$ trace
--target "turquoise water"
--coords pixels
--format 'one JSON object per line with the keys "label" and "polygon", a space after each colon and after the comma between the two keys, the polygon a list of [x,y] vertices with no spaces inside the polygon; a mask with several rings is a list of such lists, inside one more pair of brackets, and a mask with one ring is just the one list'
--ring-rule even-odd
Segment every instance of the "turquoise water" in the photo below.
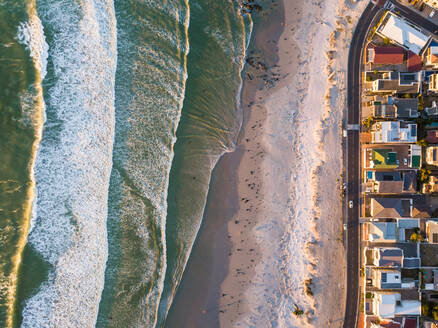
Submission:
{"label": "turquoise water", "polygon": [[242,16],[237,2],[225,0],[167,0],[159,1],[137,0],[40,0],[32,1],[0,1],[1,32],[0,59],[3,75],[0,101],[1,107],[0,215],[2,224],[0,295],[0,327],[162,327],[187,261],[203,215],[211,172],[220,155],[233,149],[242,120],[239,99],[245,51],[251,29],[249,16]]}

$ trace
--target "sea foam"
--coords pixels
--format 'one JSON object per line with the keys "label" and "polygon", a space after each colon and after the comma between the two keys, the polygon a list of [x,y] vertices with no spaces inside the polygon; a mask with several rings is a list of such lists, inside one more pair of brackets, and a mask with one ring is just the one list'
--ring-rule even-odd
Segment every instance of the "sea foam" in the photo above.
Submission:
{"label": "sea foam", "polygon": [[187,0],[129,2],[122,0],[115,2],[118,25],[118,60],[116,78],[116,131],[109,197],[108,219],[109,253],[105,278],[105,285],[100,306],[97,327],[154,327],[157,315],[157,309],[163,287],[164,274],[166,269],[166,250],[165,237],[167,206],[167,191],[175,137],[185,93],[185,83],[187,78],[186,57],[188,50],[188,36],[189,8]]}
{"label": "sea foam", "polygon": [[[38,11],[44,26],[50,48],[47,75],[44,83],[47,108],[47,118],[35,166],[35,175],[37,192],[34,223],[28,241],[52,267],[48,280],[44,282],[37,293],[25,302],[22,327],[92,327],[95,323],[101,292],[103,288],[103,278],[107,253],[106,226],[108,188],[110,172],[114,129],[114,81],[116,61],[116,35],[114,9],[111,1],[90,1],[84,0],[72,3],[64,1],[38,1]],[[44,47],[35,47],[34,52],[44,59]],[[23,25],[22,34],[24,39],[29,35]],[[41,71],[45,72],[45,65],[41,64]]]}

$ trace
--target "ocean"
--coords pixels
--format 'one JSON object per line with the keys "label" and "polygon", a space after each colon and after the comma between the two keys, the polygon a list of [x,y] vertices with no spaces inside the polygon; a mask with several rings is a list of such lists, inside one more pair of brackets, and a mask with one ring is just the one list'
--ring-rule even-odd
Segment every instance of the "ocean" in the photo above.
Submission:
{"label": "ocean", "polygon": [[227,0],[75,0],[0,0],[0,64],[3,78],[1,82],[0,159],[0,327],[163,327],[202,220],[212,171],[221,155],[234,149],[243,118],[239,103],[245,54],[252,28],[251,16],[242,13],[239,2]]}

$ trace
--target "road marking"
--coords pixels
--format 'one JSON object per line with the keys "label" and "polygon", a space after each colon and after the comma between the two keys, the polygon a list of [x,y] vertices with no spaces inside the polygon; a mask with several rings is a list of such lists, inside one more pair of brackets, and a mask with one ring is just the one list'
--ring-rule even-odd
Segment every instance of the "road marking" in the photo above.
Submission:
{"label": "road marking", "polygon": [[349,131],[354,130],[359,131],[360,127],[359,129],[359,124],[348,124],[347,126],[347,130],[351,130]]}

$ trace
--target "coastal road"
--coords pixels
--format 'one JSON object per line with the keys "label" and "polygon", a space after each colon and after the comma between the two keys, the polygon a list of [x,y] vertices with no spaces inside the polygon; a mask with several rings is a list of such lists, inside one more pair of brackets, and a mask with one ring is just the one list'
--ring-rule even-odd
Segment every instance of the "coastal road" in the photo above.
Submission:
{"label": "coastal road", "polygon": [[[347,187],[346,198],[347,208],[345,221],[347,224],[346,237],[347,263],[347,294],[344,324],[343,328],[352,328],[356,327],[359,307],[359,279],[360,257],[359,249],[360,243],[360,227],[359,223],[360,209],[360,153],[359,132],[358,127],[360,123],[361,60],[362,50],[367,33],[371,23],[381,8],[375,6],[370,2],[360,18],[353,36],[350,46],[348,62],[347,121],[348,130],[346,144],[346,152],[347,164],[346,169]],[[349,201],[353,201],[353,207],[349,209],[348,205]]]}

